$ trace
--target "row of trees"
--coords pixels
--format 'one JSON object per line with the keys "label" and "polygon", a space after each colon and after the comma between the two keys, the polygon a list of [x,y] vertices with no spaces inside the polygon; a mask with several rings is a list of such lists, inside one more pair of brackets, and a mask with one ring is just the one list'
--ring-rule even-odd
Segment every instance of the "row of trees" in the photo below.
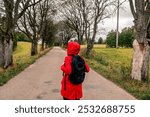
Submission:
{"label": "row of trees", "polygon": [[31,38],[32,44],[31,55],[33,55],[37,54],[37,43],[39,39],[42,39],[42,49],[44,49],[44,44],[46,41],[46,45],[50,45],[53,37],[54,37],[55,28],[52,17],[55,13],[56,12],[54,8],[53,7],[53,1],[47,0],[0,0],[0,26],[0,67],[6,68],[13,63],[13,56],[12,58],[13,49],[17,44],[16,38],[15,36],[16,32],[20,31],[24,33],[30,40]]}
{"label": "row of trees", "polygon": [[[55,14],[55,9],[53,7],[53,1],[45,0],[43,0],[37,4],[30,7],[29,7],[23,15],[19,20],[17,25],[19,30],[26,34],[28,37],[32,39],[32,48],[31,55],[33,55],[37,54],[37,43],[39,39],[42,39],[42,50],[44,50],[44,43],[46,42],[47,47],[50,43],[51,43],[53,35],[51,32],[54,32],[55,28],[52,19],[51,15]],[[36,3],[36,0],[31,1],[31,3],[34,4]],[[26,5],[24,4],[26,3],[22,2],[22,6]]]}
{"label": "row of trees", "polygon": [[[132,47],[132,45],[134,37],[134,32],[133,28],[128,27],[127,29],[127,27],[123,29],[121,33],[119,33],[119,37],[118,41],[119,39],[118,43],[119,41],[118,46],[121,47]],[[108,34],[106,38],[106,43],[107,47],[116,47],[116,31],[112,30],[111,30]]]}
{"label": "row of trees", "polygon": [[[17,44],[15,38],[14,34],[16,29],[17,28],[26,34],[32,41],[32,48],[31,55],[37,54],[37,40],[42,37],[42,45],[44,49],[44,42],[50,43],[49,39],[55,35],[51,32],[55,32],[52,16],[56,13],[55,7],[59,12],[59,16],[70,29],[62,30],[64,39],[69,39],[73,33],[69,33],[75,31],[78,36],[79,43],[83,42],[83,36],[85,36],[87,44],[87,49],[86,54],[88,56],[93,47],[96,35],[99,31],[99,25],[104,19],[109,17],[113,13],[115,9],[118,4],[118,0],[54,0],[56,1],[50,0],[0,0],[0,59],[0,67],[7,68],[13,61],[12,56],[13,48]],[[150,30],[150,0],[128,0],[129,2],[134,19],[134,23],[135,39],[133,42],[133,46],[134,50],[132,64],[132,70],[131,75],[133,79],[144,80],[148,80],[148,76],[149,54]],[[120,0],[120,4],[122,3]]]}
{"label": "row of trees", "polygon": [[102,21],[110,16],[113,12],[112,8],[116,7],[117,5],[117,0],[64,0],[62,1],[58,0],[59,4],[57,4],[57,7],[60,12],[61,19],[62,17],[63,19],[65,24],[74,31],[75,31],[78,37],[78,42],[81,44],[83,40],[84,35],[85,36],[87,44],[87,48],[86,55],[88,56],[93,47],[93,43],[94,45],[96,35],[99,31],[99,29],[98,24],[102,22]]}
{"label": "row of trees", "polygon": [[[62,0],[64,1],[57,0],[58,4],[59,3],[57,7],[62,15],[61,14],[61,18],[64,17],[64,22],[73,30],[77,33],[79,43],[81,43],[83,39],[83,36],[85,36],[87,43],[87,50],[86,52],[87,56],[88,56],[93,47],[94,41],[95,41],[95,37],[99,30],[98,24],[106,18],[108,18],[112,13],[118,4],[118,0]],[[134,20],[134,37],[133,46],[134,50],[133,54],[132,67],[131,77],[134,79],[141,80],[147,80],[148,78],[148,74],[149,66],[148,68],[149,62],[149,44],[150,38],[149,40],[150,34],[150,0],[128,0]],[[119,4],[122,4],[121,0]]]}

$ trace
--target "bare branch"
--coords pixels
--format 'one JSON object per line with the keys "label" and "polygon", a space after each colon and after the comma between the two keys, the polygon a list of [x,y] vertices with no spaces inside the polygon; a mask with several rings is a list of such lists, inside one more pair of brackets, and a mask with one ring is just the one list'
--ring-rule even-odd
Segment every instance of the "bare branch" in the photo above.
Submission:
{"label": "bare branch", "polygon": [[135,19],[137,19],[137,15],[135,9],[134,10],[133,0],[129,0],[130,6],[131,11],[134,18]]}
{"label": "bare branch", "polygon": [[31,0],[27,0],[22,11],[19,13],[17,19],[18,19],[24,14],[27,9],[28,8],[35,5],[41,1],[43,0],[38,0],[38,1],[29,5],[29,4]]}

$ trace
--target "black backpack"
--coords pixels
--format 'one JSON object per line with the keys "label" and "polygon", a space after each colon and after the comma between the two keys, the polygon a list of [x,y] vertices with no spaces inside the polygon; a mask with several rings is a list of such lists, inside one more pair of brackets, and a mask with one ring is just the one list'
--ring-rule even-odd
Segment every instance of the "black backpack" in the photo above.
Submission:
{"label": "black backpack", "polygon": [[72,72],[69,76],[70,81],[71,83],[76,85],[79,84],[80,84],[84,81],[86,68],[85,67],[85,63],[83,59],[78,55],[74,56],[73,55],[72,61],[72,65],[71,63],[72,68]]}

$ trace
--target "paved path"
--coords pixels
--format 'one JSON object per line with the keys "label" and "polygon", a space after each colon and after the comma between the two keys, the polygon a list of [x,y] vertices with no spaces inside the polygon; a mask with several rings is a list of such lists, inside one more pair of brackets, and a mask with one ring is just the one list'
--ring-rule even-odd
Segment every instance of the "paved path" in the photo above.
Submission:
{"label": "paved path", "polygon": [[[63,62],[64,57],[66,56],[66,52],[60,48],[58,47],[54,47],[51,51],[44,56],[39,59],[33,64],[31,65],[26,69],[18,75],[12,79],[6,84],[5,85],[0,87],[0,99],[14,99],[12,100],[19,99],[38,99],[49,100],[53,99],[57,100],[61,100],[62,98],[60,95],[60,84],[62,76],[62,71],[61,73],[60,67]],[[86,79],[83,85],[83,88],[84,96],[82,99],[88,100],[87,99],[91,100],[106,99],[114,99],[112,100],[120,99],[124,100],[131,99],[129,100],[135,99],[135,98],[117,86],[113,83],[107,80],[92,70],[87,75]]]}

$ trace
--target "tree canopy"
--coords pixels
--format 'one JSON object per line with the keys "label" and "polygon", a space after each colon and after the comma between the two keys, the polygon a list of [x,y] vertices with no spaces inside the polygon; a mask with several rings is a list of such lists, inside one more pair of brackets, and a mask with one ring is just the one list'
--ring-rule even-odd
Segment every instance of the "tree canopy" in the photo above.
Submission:
{"label": "tree canopy", "polygon": [[[124,27],[126,28],[122,29],[121,33],[119,33],[119,39],[118,46],[121,47],[132,47],[133,40],[134,38],[134,34],[133,27]],[[107,47],[115,47],[116,41],[116,31],[113,30],[109,32],[106,38],[106,41]]]}

